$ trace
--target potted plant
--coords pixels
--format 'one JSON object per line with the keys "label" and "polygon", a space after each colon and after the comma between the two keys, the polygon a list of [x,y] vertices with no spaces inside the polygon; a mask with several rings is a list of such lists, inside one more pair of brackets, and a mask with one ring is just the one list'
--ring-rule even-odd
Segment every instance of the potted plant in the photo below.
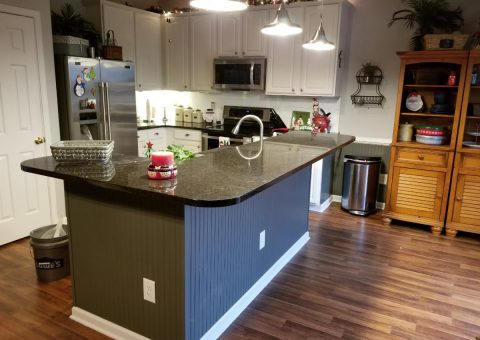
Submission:
{"label": "potted plant", "polygon": [[479,18],[478,25],[478,31],[472,34],[467,41],[466,46],[465,44],[465,49],[469,50],[476,49],[480,49],[480,20]]}
{"label": "potted plant", "polygon": [[55,45],[55,52],[59,54],[86,56],[86,49],[90,44],[94,46],[98,44],[100,38],[92,23],[88,21],[75,11],[70,3],[66,3],[59,13],[52,11],[51,15],[52,25],[53,41]]}
{"label": "potted plant", "polygon": [[410,8],[400,10],[393,13],[392,18],[388,25],[390,27],[396,22],[403,22],[407,28],[414,31],[410,41],[410,47],[414,50],[422,50],[424,47],[424,41],[423,39],[426,34],[443,33],[451,33],[457,31],[463,26],[464,22],[462,14],[462,9],[458,7],[452,10],[447,0],[401,0]]}
{"label": "potted plant", "polygon": [[369,62],[363,64],[361,69],[360,70],[357,75],[358,78],[361,83],[370,84],[377,83],[380,79],[381,81],[382,72],[380,68],[376,65],[373,64]]}

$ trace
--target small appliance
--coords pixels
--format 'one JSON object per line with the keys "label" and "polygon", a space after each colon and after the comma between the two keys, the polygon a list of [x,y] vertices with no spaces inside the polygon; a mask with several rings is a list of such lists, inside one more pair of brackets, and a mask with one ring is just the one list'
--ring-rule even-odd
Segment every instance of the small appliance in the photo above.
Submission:
{"label": "small appliance", "polygon": [[215,83],[213,87],[219,90],[265,90],[266,68],[266,58],[261,58],[220,58],[214,60],[214,77]]}

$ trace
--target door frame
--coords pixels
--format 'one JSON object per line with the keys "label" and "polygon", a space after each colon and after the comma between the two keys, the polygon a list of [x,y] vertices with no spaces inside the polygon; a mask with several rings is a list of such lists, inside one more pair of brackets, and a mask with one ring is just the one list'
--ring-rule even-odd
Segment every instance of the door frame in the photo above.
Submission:
{"label": "door frame", "polygon": [[[39,73],[40,94],[43,126],[42,128],[48,143],[41,144],[47,156],[51,155],[51,151],[47,146],[52,140],[53,136],[52,134],[50,118],[48,113],[50,109],[47,91],[46,62],[44,53],[43,38],[41,15],[40,12],[34,10],[2,4],[0,4],[0,12],[7,14],[32,18],[34,22],[37,56],[37,65]],[[55,181],[48,178],[48,190],[47,194],[50,206],[50,211],[49,213],[51,222],[57,219],[59,214],[58,204],[56,195],[57,189],[57,185]]]}

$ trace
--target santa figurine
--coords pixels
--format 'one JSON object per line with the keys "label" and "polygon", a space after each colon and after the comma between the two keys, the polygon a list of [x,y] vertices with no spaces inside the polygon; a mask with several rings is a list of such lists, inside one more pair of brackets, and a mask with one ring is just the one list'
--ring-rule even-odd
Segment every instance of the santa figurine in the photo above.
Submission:
{"label": "santa figurine", "polygon": [[331,131],[330,130],[330,121],[329,117],[331,113],[327,113],[322,109],[320,109],[321,113],[319,111],[319,103],[315,97],[313,100],[313,115],[312,122],[313,126],[312,135],[316,135],[319,132],[323,133]]}

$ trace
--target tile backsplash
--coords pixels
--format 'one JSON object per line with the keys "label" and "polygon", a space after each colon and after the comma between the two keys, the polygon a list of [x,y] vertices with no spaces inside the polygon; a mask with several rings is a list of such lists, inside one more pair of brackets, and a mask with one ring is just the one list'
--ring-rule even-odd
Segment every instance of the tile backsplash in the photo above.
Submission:
{"label": "tile backsplash", "polygon": [[[147,101],[150,108],[156,112],[156,121],[160,122],[163,117],[164,108],[168,120],[174,120],[174,111],[173,107],[176,105],[190,106],[194,109],[199,109],[203,111],[211,107],[211,102],[215,102],[217,120],[221,120],[224,105],[260,107],[271,107],[278,113],[287,126],[289,126],[293,111],[307,111],[312,112],[312,97],[268,96],[262,93],[254,92],[236,91],[212,93],[188,92],[166,91],[145,91],[141,92],[137,92],[137,114],[143,121],[147,116]],[[331,113],[332,132],[339,132],[340,97],[317,97],[320,103],[320,107],[326,111]]]}

